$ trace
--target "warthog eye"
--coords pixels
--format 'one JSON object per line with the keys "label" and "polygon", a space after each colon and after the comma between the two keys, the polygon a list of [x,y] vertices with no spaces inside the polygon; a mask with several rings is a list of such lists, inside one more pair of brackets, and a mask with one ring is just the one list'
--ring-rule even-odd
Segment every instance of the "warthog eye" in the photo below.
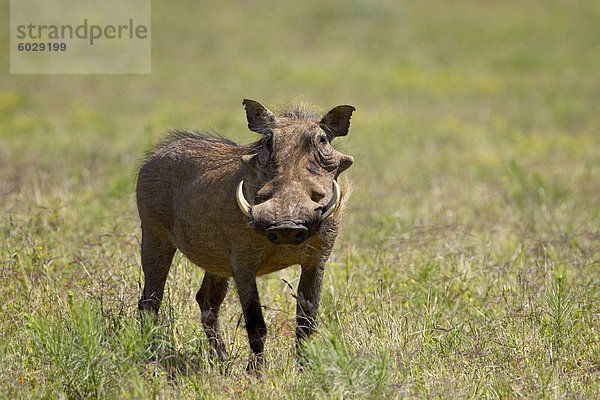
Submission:
{"label": "warthog eye", "polygon": [[264,146],[262,146],[257,155],[257,159],[259,163],[262,167],[267,165],[271,155],[271,147],[270,143],[267,142]]}
{"label": "warthog eye", "polygon": [[329,145],[329,141],[326,135],[322,134],[317,137],[316,139],[318,146],[318,160],[321,165],[327,170],[333,168],[334,161],[332,155],[333,148]]}
{"label": "warthog eye", "polygon": [[328,140],[326,135],[322,134],[317,137],[318,150],[324,155],[328,156],[331,152],[331,146],[329,146],[329,140]]}

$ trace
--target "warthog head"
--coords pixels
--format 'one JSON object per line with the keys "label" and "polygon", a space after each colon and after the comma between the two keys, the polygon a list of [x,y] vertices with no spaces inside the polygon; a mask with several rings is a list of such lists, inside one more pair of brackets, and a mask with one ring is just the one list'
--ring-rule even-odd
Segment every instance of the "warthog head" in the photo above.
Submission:
{"label": "warthog head", "polygon": [[339,206],[341,199],[340,189],[336,180],[339,174],[352,165],[353,157],[341,153],[331,146],[331,142],[335,137],[347,135],[350,123],[350,117],[355,108],[349,105],[337,106],[320,118],[300,108],[279,117],[258,102],[246,99],[243,103],[246,109],[249,129],[262,135],[262,139],[255,146],[252,153],[242,156],[242,162],[249,170],[248,177],[239,183],[236,195],[239,208],[251,221],[251,225],[266,236],[269,241],[275,244],[300,244],[306,241],[335,210]]}

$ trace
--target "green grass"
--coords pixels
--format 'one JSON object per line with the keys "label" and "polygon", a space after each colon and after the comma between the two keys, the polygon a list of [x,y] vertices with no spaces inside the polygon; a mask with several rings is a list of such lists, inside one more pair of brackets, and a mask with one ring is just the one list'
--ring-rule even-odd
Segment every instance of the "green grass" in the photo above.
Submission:
{"label": "green grass", "polygon": [[[315,398],[596,398],[600,390],[600,72],[600,5],[591,1],[410,1],[259,2],[241,3],[183,1],[176,4],[155,0],[153,4],[153,74],[146,76],[8,76],[8,37],[0,37],[0,153],[0,398]],[[357,160],[348,173],[355,185],[342,231],[327,269],[319,314],[320,331],[307,346],[308,367],[302,372],[295,370],[293,289],[299,280],[297,266],[258,281],[268,332],[265,377],[259,381],[243,374],[249,351],[235,289],[226,298],[220,318],[231,358],[224,364],[213,364],[194,297],[203,273],[181,256],[175,256],[159,326],[140,327],[136,307],[142,281],[138,251],[140,234],[134,199],[135,168],[146,149],[168,128],[211,128],[246,144],[256,136],[247,130],[241,99],[248,97],[273,106],[296,99],[328,109],[340,103],[357,106],[350,133],[338,146]],[[8,16],[6,1],[0,8]]]}

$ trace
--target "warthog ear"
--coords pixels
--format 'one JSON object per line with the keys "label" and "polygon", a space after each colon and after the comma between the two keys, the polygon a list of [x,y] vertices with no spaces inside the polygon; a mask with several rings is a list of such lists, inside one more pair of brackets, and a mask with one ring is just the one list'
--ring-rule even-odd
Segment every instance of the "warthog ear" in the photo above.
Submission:
{"label": "warthog ear", "polygon": [[346,136],[348,133],[352,112],[356,110],[352,105],[340,105],[331,110],[323,117],[319,123],[321,127],[328,135],[330,140],[338,136]]}
{"label": "warthog ear", "polygon": [[245,106],[248,123],[248,128],[253,131],[259,133],[264,133],[266,128],[267,128],[278,121],[274,113],[269,110],[264,106],[260,103],[256,101],[248,99],[243,99],[243,105]]}

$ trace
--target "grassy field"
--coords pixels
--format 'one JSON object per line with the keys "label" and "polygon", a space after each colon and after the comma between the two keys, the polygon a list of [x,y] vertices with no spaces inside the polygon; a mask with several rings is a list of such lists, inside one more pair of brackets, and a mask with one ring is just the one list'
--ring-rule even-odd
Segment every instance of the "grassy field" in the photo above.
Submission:
{"label": "grassy field", "polygon": [[[8,37],[0,36],[0,265],[0,398],[142,398],[254,398],[258,399],[391,398],[597,398],[600,387],[600,3],[586,0],[478,1],[351,1],[255,2],[180,1],[176,4],[153,0],[152,75],[132,76],[21,76],[8,74]],[[309,367],[302,373],[295,370],[293,289],[299,277],[297,266],[258,281],[268,329],[265,377],[260,381],[243,374],[249,351],[235,288],[227,295],[221,317],[225,340],[233,357],[224,365],[211,363],[194,296],[204,273],[178,254],[169,278],[159,327],[140,329],[136,308],[142,282],[139,257],[140,233],[134,194],[136,167],[145,150],[169,128],[211,128],[244,144],[256,139],[247,129],[241,100],[247,96],[271,106],[295,100],[315,104],[326,110],[341,103],[357,106],[350,133],[338,146],[357,160],[348,173],[355,185],[342,232],[328,266],[319,316],[321,329],[308,346]],[[2,15],[8,15],[8,2],[1,2]]]}

